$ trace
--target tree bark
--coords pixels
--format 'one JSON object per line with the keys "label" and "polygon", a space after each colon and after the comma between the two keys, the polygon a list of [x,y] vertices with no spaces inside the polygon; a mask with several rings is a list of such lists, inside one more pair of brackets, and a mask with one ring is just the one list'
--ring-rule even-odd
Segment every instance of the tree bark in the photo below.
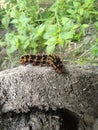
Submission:
{"label": "tree bark", "polygon": [[50,67],[44,67],[28,65],[26,66],[20,66],[16,68],[0,72],[0,130],[97,130],[98,122],[98,67],[88,67],[70,66],[66,66],[65,69],[65,73],[63,74],[58,74]]}

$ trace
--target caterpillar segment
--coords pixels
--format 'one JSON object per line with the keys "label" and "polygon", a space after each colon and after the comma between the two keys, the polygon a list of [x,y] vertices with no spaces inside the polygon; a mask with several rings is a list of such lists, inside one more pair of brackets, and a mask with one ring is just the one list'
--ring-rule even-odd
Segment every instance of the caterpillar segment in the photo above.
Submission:
{"label": "caterpillar segment", "polygon": [[50,63],[56,71],[56,72],[61,73],[63,73],[64,70],[62,69],[64,69],[63,64],[60,58],[56,55],[51,55],[49,56],[50,58]]}
{"label": "caterpillar segment", "polygon": [[60,58],[58,58],[60,57],[54,54],[52,55],[47,55],[43,54],[39,55],[41,54],[37,54],[35,55],[27,55],[21,56],[20,63],[20,64],[25,65],[31,63],[29,64],[36,65],[42,65],[40,66],[48,65],[53,67],[57,73],[63,73],[64,72],[63,69],[63,67],[64,69],[63,64]]}

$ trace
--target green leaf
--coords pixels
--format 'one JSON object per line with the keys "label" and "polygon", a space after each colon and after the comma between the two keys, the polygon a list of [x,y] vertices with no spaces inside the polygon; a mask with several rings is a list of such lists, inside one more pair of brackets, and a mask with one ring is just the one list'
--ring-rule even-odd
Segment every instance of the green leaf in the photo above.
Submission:
{"label": "green leaf", "polygon": [[89,24],[83,24],[82,26],[85,28],[89,27]]}
{"label": "green leaf", "polygon": [[17,46],[13,45],[11,45],[11,46],[7,48],[7,54],[9,55],[14,52],[18,49]]}
{"label": "green leaf", "polygon": [[73,0],[73,4],[75,8],[79,8],[80,4],[80,2],[74,1]]}
{"label": "green leaf", "polygon": [[30,18],[27,17],[24,12],[22,12],[19,18],[20,23],[22,23],[22,25],[26,26],[30,19]]}
{"label": "green leaf", "polygon": [[80,7],[78,11],[81,16],[83,15],[85,10],[83,10],[85,9],[81,7],[81,9]]}
{"label": "green leaf", "polygon": [[71,19],[64,17],[63,16],[61,20],[62,20],[63,27],[62,28],[63,31],[67,31],[71,30],[74,25]]}
{"label": "green leaf", "polygon": [[67,12],[72,15],[74,16],[75,15],[75,11],[72,9],[68,9]]}
{"label": "green leaf", "polygon": [[19,15],[19,11],[14,8],[11,12],[10,10],[10,17],[13,18],[17,18]]}
{"label": "green leaf", "polygon": [[94,4],[91,4],[96,0],[85,0],[87,1],[83,1],[85,2],[84,5],[85,8],[92,8],[90,7]]}
{"label": "green leaf", "polygon": [[30,45],[31,48],[36,49],[38,46],[38,44],[34,41],[32,41]]}
{"label": "green leaf", "polygon": [[57,43],[57,41],[56,37],[53,37],[51,38],[43,44],[47,45],[46,50],[47,53],[49,54],[53,53],[54,50]]}
{"label": "green leaf", "polygon": [[18,22],[18,19],[14,19],[10,22],[13,24],[18,24],[19,20]]}
{"label": "green leaf", "polygon": [[6,43],[0,40],[0,46],[4,46],[5,44]]}
{"label": "green leaf", "polygon": [[14,32],[10,33],[7,33],[5,36],[6,45],[9,46],[10,46],[11,43],[13,43],[13,40],[12,40],[15,36]]}
{"label": "green leaf", "polygon": [[5,17],[2,18],[2,25],[6,28],[8,28],[10,21],[10,16],[9,18],[6,14]]}
{"label": "green leaf", "polygon": [[49,39],[54,36],[56,35],[57,31],[57,25],[56,24],[54,25],[48,25],[46,29],[46,31],[43,36],[44,39]]}
{"label": "green leaf", "polygon": [[98,30],[98,21],[96,23],[95,21],[95,26]]}
{"label": "green leaf", "polygon": [[56,12],[57,0],[49,9],[49,11],[54,12]]}
{"label": "green leaf", "polygon": [[70,19],[65,17],[62,17],[61,20],[62,23],[65,27],[66,23],[67,23],[71,20]]}
{"label": "green leaf", "polygon": [[47,40],[44,44],[50,46],[54,44],[56,44],[57,40],[57,38],[55,37],[51,37],[51,38]]}
{"label": "green leaf", "polygon": [[47,54],[50,54],[54,52],[55,48],[55,44],[54,44],[50,46],[45,47],[47,48],[46,49]]}
{"label": "green leaf", "polygon": [[74,30],[80,27],[79,26],[78,24],[77,24],[75,24],[72,29]]}
{"label": "green leaf", "polygon": [[60,37],[65,40],[72,39],[75,32],[73,31],[75,30],[72,30],[68,32],[64,32],[60,33]]}
{"label": "green leaf", "polygon": [[41,36],[45,29],[45,24],[40,24],[42,25],[38,26],[37,31],[37,35],[40,36]]}
{"label": "green leaf", "polygon": [[93,46],[91,51],[94,56],[98,56],[98,45],[94,47]]}
{"label": "green leaf", "polygon": [[22,44],[22,48],[24,49],[28,49],[27,48],[30,44],[30,43],[27,39],[27,42],[26,40],[24,44]]}
{"label": "green leaf", "polygon": [[58,39],[57,40],[58,44],[62,46],[64,45],[64,39],[59,35]]}

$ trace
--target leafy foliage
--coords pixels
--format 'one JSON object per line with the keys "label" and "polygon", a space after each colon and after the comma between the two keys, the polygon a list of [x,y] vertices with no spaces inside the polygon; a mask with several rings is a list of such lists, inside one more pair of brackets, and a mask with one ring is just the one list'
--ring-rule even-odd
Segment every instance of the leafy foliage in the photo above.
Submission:
{"label": "leafy foliage", "polygon": [[[8,1],[6,9],[2,9],[3,12],[2,25],[3,28],[7,29],[7,32],[5,36],[5,40],[0,40],[0,45],[5,45],[7,49],[7,54],[10,55],[17,50],[23,53],[31,52],[34,53],[42,51],[46,51],[48,54],[54,52],[55,49],[57,45],[62,46],[62,47],[68,44],[73,41],[77,42],[81,41],[82,37],[86,34],[85,32],[89,25],[95,23],[96,28],[98,28],[98,23],[97,19],[98,13],[95,7],[95,0],[65,0],[56,0],[49,8],[41,10],[41,9],[38,3],[34,0],[15,0],[10,0]],[[97,41],[95,45],[90,45],[91,47],[91,51],[93,55],[97,55],[98,54],[98,50]],[[11,26],[13,25],[14,26],[14,30],[12,32],[9,28],[10,24]]]}

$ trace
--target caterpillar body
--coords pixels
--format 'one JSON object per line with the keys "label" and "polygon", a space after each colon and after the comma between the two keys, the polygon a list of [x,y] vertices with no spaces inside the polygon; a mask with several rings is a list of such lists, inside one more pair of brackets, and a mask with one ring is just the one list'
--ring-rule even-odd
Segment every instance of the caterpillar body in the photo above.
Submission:
{"label": "caterpillar body", "polygon": [[63,69],[63,67],[64,69],[63,64],[60,58],[58,58],[60,57],[54,54],[52,55],[39,54],[35,54],[37,55],[25,55],[21,56],[20,63],[20,64],[25,65],[31,63],[29,64],[36,65],[42,65],[40,66],[47,65],[52,66],[55,70],[55,71],[59,73],[63,73],[64,72]]}

